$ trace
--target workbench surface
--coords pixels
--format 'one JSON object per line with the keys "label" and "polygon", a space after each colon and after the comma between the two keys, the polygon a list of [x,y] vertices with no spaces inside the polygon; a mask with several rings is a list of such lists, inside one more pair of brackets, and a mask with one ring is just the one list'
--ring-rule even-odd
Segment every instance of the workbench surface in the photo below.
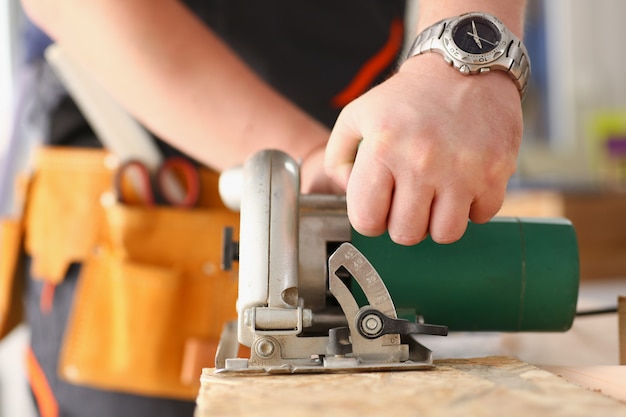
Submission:
{"label": "workbench surface", "polygon": [[436,362],[438,368],[428,371],[335,374],[254,376],[228,376],[214,375],[213,369],[204,369],[195,417],[216,416],[323,416],[362,417],[375,416],[466,417],[470,416],[551,417],[626,416],[626,404],[597,392],[586,389],[565,380],[547,371],[510,357],[488,357],[484,358],[440,360]]}

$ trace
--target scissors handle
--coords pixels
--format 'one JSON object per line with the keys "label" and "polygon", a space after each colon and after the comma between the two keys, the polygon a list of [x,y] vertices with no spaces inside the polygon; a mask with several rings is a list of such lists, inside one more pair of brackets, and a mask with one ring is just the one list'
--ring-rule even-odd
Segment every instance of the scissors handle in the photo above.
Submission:
{"label": "scissors handle", "polygon": [[117,170],[114,180],[114,186],[118,201],[124,204],[131,205],[140,205],[151,206],[156,204],[156,198],[153,189],[150,171],[144,163],[138,160],[134,159],[123,162]]}
{"label": "scissors handle", "polygon": [[166,204],[178,207],[192,207],[198,204],[200,193],[200,178],[198,169],[189,161],[181,157],[170,157],[163,162],[158,169],[156,175],[156,184],[162,198]]}
{"label": "scissors handle", "polygon": [[198,170],[192,162],[180,157],[169,157],[161,164],[154,175],[143,162],[136,160],[130,160],[123,163],[119,168],[115,177],[115,188],[119,201],[125,204],[151,206],[159,204],[187,208],[197,205],[200,195],[200,175]]}

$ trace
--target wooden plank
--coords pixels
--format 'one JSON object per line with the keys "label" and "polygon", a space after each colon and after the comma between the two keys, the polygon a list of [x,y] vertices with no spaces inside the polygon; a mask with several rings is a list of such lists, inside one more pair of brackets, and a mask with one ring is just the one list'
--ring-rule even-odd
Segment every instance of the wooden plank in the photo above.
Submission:
{"label": "wooden plank", "polygon": [[626,297],[622,295],[617,297],[617,330],[619,338],[619,365],[626,365]]}
{"label": "wooden plank", "polygon": [[212,369],[203,369],[202,384],[198,397],[195,417],[222,416],[288,416],[292,417],[319,416],[363,417],[376,416],[465,417],[469,416],[546,417],[586,417],[593,415],[608,417],[626,417],[626,404],[568,382],[551,373],[507,356],[436,361],[436,370],[424,371],[336,374],[257,376],[240,377],[215,375]]}
{"label": "wooden plank", "polygon": [[591,390],[597,391],[626,403],[626,366],[602,366],[570,367],[544,366],[543,369],[562,377],[566,380]]}

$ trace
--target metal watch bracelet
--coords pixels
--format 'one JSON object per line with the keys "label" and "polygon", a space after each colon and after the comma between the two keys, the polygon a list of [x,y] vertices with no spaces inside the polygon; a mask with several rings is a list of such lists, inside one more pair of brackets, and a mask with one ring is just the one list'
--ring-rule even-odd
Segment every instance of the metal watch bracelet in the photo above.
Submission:
{"label": "metal watch bracelet", "polygon": [[[528,83],[530,68],[530,62],[527,51],[521,40],[509,32],[509,44],[504,55],[506,61],[501,65],[509,74],[516,85],[521,97],[525,95]],[[427,28],[418,35],[414,41],[407,55],[407,59],[430,51],[441,53],[445,58],[446,54],[442,39],[443,34],[448,24],[457,17],[442,20]],[[488,71],[488,68],[478,72]],[[502,60],[501,56],[498,60]]]}

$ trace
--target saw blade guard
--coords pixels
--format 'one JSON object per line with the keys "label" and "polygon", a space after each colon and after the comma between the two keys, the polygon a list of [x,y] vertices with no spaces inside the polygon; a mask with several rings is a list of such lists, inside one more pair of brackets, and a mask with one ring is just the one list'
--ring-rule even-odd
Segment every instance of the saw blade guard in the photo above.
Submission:
{"label": "saw blade guard", "polygon": [[245,324],[246,311],[252,311],[256,307],[265,307],[279,309],[293,310],[297,308],[298,268],[298,226],[299,168],[296,162],[285,153],[267,150],[253,155],[244,166],[241,200],[239,256],[239,289],[237,305],[239,327],[239,341],[248,347],[252,344],[254,336]]}

